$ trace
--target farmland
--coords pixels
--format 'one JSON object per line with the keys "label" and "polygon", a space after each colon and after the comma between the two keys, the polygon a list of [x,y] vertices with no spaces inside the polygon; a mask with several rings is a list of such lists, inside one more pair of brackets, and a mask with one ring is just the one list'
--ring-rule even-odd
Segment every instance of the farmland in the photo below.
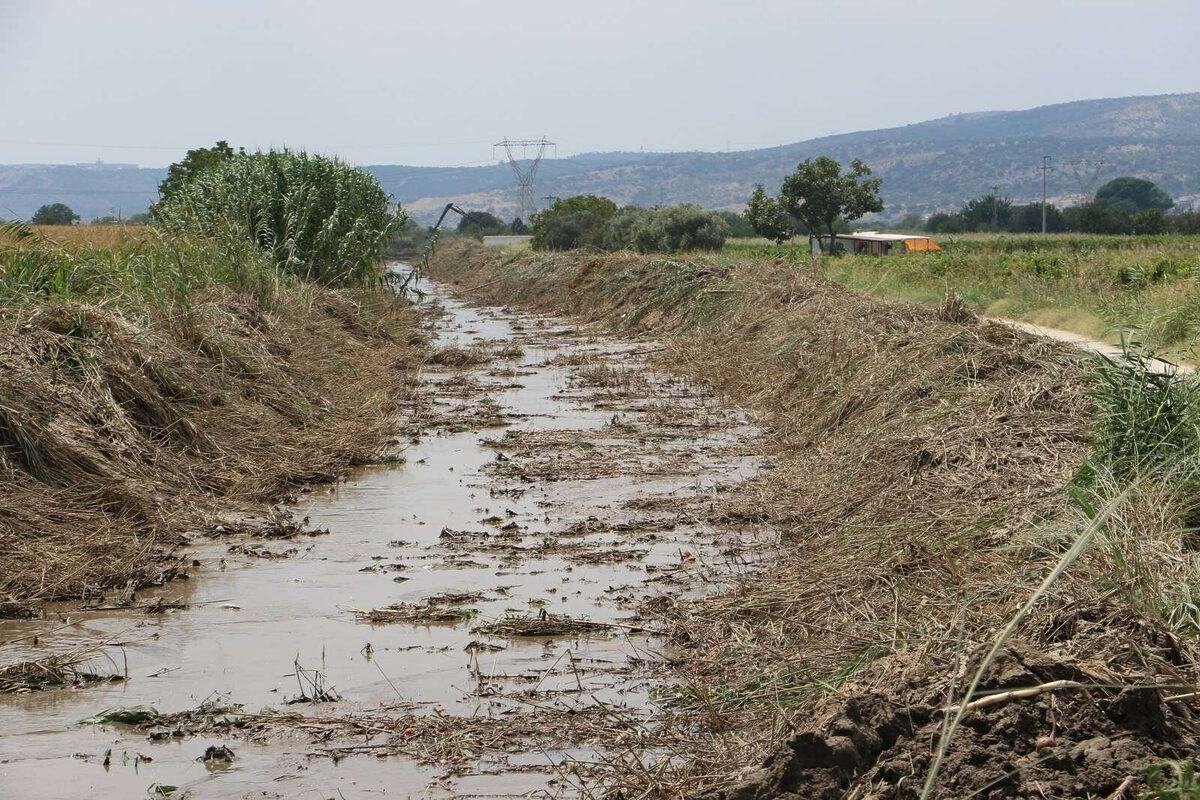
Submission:
{"label": "farmland", "polygon": [[[971,311],[985,317],[1011,319],[1064,330],[1101,341],[1120,342],[1122,333],[1167,356],[1194,361],[1192,349],[1200,332],[1199,302],[1194,277],[1200,273],[1200,238],[1184,236],[1138,237],[1067,234],[1053,234],[1046,237],[985,234],[969,234],[952,237],[934,237],[945,250],[931,253],[909,253],[885,258],[847,257],[820,260],[814,265],[819,274],[855,290],[886,299],[940,305],[948,290],[954,290]],[[772,258],[808,262],[806,247],[774,246],[764,240],[737,240],[727,244],[723,258],[731,263],[748,258]]]}

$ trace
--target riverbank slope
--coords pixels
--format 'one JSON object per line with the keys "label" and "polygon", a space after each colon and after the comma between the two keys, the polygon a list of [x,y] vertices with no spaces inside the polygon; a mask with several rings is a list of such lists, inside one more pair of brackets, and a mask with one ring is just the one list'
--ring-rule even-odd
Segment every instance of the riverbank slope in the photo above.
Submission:
{"label": "riverbank slope", "polygon": [[9,614],[26,613],[36,601],[134,588],[179,577],[183,569],[169,555],[182,532],[238,510],[263,509],[302,483],[336,478],[350,465],[379,457],[395,430],[396,416],[420,357],[420,334],[409,306],[384,289],[328,289],[284,275],[255,247],[170,236],[147,228],[105,228],[34,232],[13,228],[0,242],[0,506],[0,606]]}
{"label": "riverbank slope", "polygon": [[[772,524],[786,532],[779,561],[710,600],[657,610],[672,627],[683,688],[670,702],[670,719],[698,730],[688,765],[654,770],[631,762],[613,770],[613,782],[652,793],[691,793],[703,788],[724,797],[758,797],[787,792],[822,798],[882,785],[896,797],[916,797],[930,770],[948,706],[963,695],[976,670],[982,679],[973,695],[1069,680],[1081,686],[975,712],[947,750],[935,796],[960,797],[998,781],[1007,797],[1042,790],[1049,796],[1107,795],[1142,785],[1142,766],[1185,756],[1195,742],[1190,711],[1177,696],[1195,682],[1195,654],[1178,611],[1193,572],[1179,504],[1143,493],[1119,495],[1120,514],[1088,514],[1071,489],[1092,447],[1097,412],[1089,358],[1075,348],[977,318],[952,296],[938,308],[886,303],[860,295],[785,261],[579,253],[504,253],[450,242],[437,252],[432,273],[481,301],[561,313],[667,339],[655,365],[710,385],[758,415],[768,429],[773,469],[722,504],[725,517]],[[980,667],[987,647],[1076,541],[1102,533],[1052,585],[999,654]],[[1117,750],[1097,740],[1131,742]]]}

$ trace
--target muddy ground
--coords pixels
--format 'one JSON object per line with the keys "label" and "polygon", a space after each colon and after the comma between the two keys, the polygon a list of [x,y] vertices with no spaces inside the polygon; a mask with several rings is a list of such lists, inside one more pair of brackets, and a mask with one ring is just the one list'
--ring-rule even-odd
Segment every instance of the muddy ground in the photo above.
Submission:
{"label": "muddy ground", "polygon": [[715,518],[719,498],[763,468],[755,424],[702,388],[647,370],[645,358],[661,346],[653,340],[617,340],[560,320],[462,303],[434,287],[425,322],[434,338],[417,411],[404,421],[403,461],[354,471],[343,483],[312,488],[295,503],[194,531],[189,535],[187,576],[156,588],[115,590],[46,607],[40,618],[0,621],[0,788],[27,798],[134,797],[169,791],[171,797],[362,797],[380,794],[520,794],[541,789],[572,795],[593,770],[631,752],[658,759],[680,745],[677,733],[653,722],[674,680],[662,636],[663,612],[750,572],[776,545],[773,530]]}

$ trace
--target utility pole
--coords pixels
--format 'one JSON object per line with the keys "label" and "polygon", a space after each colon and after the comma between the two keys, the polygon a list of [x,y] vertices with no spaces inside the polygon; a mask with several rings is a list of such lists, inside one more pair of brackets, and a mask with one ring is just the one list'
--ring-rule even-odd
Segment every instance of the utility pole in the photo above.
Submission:
{"label": "utility pole", "polygon": [[1047,179],[1048,171],[1054,168],[1050,164],[1051,156],[1044,154],[1042,166],[1039,168],[1043,174],[1043,188],[1041,208],[1042,224],[1042,233],[1044,236],[1047,232],[1047,213],[1046,209],[1047,199]]}

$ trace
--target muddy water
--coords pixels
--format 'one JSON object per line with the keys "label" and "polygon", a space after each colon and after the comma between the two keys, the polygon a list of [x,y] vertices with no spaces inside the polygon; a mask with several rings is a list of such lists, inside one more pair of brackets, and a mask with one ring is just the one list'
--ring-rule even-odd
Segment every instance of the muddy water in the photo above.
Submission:
{"label": "muddy water", "polygon": [[[0,665],[99,640],[114,642],[90,666],[129,680],[0,697],[0,796],[30,798],[141,797],[153,783],[182,787],[173,797],[320,797],[465,793],[514,794],[555,786],[554,761],[566,754],[586,757],[602,741],[571,750],[478,753],[473,767],[399,755],[363,742],[314,742],[301,724],[248,739],[210,733],[157,740],[133,726],[77,724],[107,707],[149,705],[165,714],[211,705],[298,712],[315,719],[360,713],[431,714],[478,719],[547,708],[570,710],[601,704],[622,714],[643,714],[661,676],[658,639],[644,632],[636,608],[656,595],[707,591],[713,575],[740,569],[771,543],[768,536],[710,525],[696,512],[719,487],[747,479],[759,468],[749,447],[758,431],[696,390],[644,372],[639,354],[651,345],[596,338],[559,322],[464,305],[432,287],[438,346],[485,347],[504,356],[467,369],[430,369],[423,378],[436,401],[430,412],[410,421],[404,462],[358,470],[344,482],[305,494],[292,509],[314,532],[282,541],[197,536],[188,552],[198,563],[189,579],[138,595],[138,606],[162,597],[185,607],[151,615],[137,610],[82,610],[79,603],[58,605],[45,619],[0,622]],[[474,629],[497,621],[536,619],[544,615],[616,624],[604,633],[520,638],[487,635]],[[438,601],[438,607],[465,610],[457,621],[371,624],[356,613],[400,603],[416,607],[445,592],[474,596]],[[495,427],[476,428],[469,415],[486,397],[495,402]],[[338,699],[319,703],[292,703],[315,692],[308,679],[316,674]],[[237,758],[219,765],[199,760],[209,745],[229,745]]]}

